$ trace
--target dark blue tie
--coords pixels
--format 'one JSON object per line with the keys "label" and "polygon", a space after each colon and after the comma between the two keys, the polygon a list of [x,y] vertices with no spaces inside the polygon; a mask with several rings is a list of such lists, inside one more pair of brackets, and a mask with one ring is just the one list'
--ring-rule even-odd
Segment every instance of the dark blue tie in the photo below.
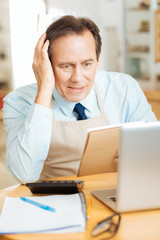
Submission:
{"label": "dark blue tie", "polygon": [[73,110],[74,111],[78,114],[78,120],[84,120],[88,118],[86,116],[84,112],[85,107],[81,104],[79,103],[77,104],[76,104]]}

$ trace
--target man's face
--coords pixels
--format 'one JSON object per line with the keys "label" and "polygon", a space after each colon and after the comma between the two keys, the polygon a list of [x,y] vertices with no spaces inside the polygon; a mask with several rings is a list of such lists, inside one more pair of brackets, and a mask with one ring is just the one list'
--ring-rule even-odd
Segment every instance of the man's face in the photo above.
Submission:
{"label": "man's face", "polygon": [[53,41],[52,46],[52,65],[54,73],[55,79],[55,84],[57,89],[61,96],[70,101],[74,102],[78,102],[85,98],[89,93],[94,83],[96,71],[97,70],[99,61],[97,61],[95,41],[91,33],[87,30],[80,35],[70,35],[59,38]]}

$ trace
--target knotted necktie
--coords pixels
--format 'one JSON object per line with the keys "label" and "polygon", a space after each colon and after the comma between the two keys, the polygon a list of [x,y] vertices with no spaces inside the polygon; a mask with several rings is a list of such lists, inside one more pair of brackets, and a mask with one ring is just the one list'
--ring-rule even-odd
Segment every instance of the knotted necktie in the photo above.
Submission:
{"label": "knotted necktie", "polygon": [[88,118],[86,116],[84,112],[85,107],[81,104],[79,103],[77,104],[76,104],[73,110],[74,111],[78,114],[78,120],[84,120]]}

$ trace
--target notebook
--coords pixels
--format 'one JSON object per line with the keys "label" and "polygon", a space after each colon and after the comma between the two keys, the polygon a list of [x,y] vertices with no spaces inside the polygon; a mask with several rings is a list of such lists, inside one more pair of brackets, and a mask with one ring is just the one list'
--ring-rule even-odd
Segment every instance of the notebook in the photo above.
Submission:
{"label": "notebook", "polygon": [[[0,234],[5,234],[28,233],[53,233],[76,232],[80,232],[85,231],[86,223],[86,203],[84,194],[81,191],[80,193],[64,195],[53,195],[43,196],[27,197],[27,201],[22,201],[21,197],[6,197],[5,200],[0,217]],[[38,207],[42,205],[54,211],[47,210],[43,208]],[[30,202],[38,203],[40,205],[35,204],[31,204]]]}
{"label": "notebook", "polygon": [[91,191],[92,195],[111,208],[116,211],[123,212],[140,210],[151,209],[155,209],[160,207],[160,122],[156,122],[152,123],[146,123],[139,126],[134,126],[130,125],[121,127],[120,136],[120,149],[118,165],[118,172],[117,189],[107,189],[95,191]]}

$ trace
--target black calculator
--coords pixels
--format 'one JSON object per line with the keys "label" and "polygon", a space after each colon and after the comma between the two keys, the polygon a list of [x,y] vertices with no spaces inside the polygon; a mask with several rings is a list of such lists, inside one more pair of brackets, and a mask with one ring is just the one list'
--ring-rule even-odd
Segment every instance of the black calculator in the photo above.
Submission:
{"label": "black calculator", "polygon": [[40,181],[33,183],[27,183],[26,186],[30,189],[32,193],[37,194],[43,194],[47,193],[56,194],[70,194],[77,193],[81,191],[84,185],[84,181],[78,180],[52,180],[54,181],[48,180],[43,180],[45,181]]}

